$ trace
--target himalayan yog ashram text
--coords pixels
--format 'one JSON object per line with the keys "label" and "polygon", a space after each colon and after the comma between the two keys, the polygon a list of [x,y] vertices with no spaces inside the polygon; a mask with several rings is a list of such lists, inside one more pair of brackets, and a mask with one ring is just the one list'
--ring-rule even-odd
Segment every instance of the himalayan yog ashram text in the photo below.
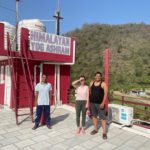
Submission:
{"label": "himalayan yog ashram text", "polygon": [[53,34],[46,33],[44,32],[30,31],[30,37],[29,35],[30,43],[30,50],[35,51],[46,52],[65,55],[70,55],[71,38],[62,36],[60,36]]}

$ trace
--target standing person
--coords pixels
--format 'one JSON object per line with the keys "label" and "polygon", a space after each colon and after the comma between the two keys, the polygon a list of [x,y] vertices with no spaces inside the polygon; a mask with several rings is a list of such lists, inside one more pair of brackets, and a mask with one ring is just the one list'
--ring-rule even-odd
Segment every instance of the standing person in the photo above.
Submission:
{"label": "standing person", "polygon": [[[77,128],[76,133],[78,134],[82,133],[83,135],[85,132],[85,128],[86,112],[86,108],[90,107],[89,106],[89,88],[86,84],[85,86],[85,76],[81,75],[80,78],[81,79],[76,80],[73,82],[72,83],[72,84],[75,89],[76,95],[76,120]],[[80,127],[80,115],[82,111],[82,127]]]}
{"label": "standing person", "polygon": [[50,118],[50,101],[52,88],[51,84],[47,82],[47,77],[46,75],[42,75],[42,79],[40,83],[38,83],[35,87],[35,97],[36,113],[35,124],[33,128],[32,129],[34,130],[38,128],[40,121],[42,113],[43,111],[44,113],[44,115],[46,120],[46,124],[49,129],[51,129]]}
{"label": "standing person", "polygon": [[105,103],[107,96],[108,89],[106,84],[105,83],[102,79],[102,74],[100,72],[96,72],[95,75],[95,80],[90,82],[89,88],[90,90],[90,107],[94,129],[91,133],[91,135],[93,135],[97,133],[98,131],[98,117],[97,119],[98,115],[101,122],[103,130],[103,139],[107,139],[106,126],[106,112]]}

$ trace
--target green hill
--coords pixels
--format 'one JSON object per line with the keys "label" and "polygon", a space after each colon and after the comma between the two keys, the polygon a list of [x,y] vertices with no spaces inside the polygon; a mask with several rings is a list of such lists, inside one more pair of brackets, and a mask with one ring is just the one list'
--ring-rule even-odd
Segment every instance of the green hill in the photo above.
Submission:
{"label": "green hill", "polygon": [[76,40],[76,55],[75,64],[71,68],[71,76],[72,80],[76,79],[83,73],[87,78],[87,84],[93,78],[96,71],[101,71],[104,75],[103,56],[104,50],[109,47],[110,53],[109,76],[109,89],[118,90],[124,89],[125,91],[132,88],[141,88],[146,89],[144,88],[150,87],[150,25],[146,25],[142,23],[140,24],[134,24],[116,25],[94,24],[86,24],[80,29],[76,29],[71,32],[65,34],[68,36],[73,36]]}

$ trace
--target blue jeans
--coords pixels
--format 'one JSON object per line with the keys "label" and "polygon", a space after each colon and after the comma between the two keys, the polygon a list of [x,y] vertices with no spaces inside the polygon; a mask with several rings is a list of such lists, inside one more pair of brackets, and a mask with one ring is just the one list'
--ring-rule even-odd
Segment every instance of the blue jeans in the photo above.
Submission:
{"label": "blue jeans", "polygon": [[40,122],[41,118],[42,112],[44,112],[44,116],[46,121],[46,125],[50,125],[50,119],[51,121],[50,114],[50,105],[38,105],[36,108],[36,112],[35,125],[38,126]]}

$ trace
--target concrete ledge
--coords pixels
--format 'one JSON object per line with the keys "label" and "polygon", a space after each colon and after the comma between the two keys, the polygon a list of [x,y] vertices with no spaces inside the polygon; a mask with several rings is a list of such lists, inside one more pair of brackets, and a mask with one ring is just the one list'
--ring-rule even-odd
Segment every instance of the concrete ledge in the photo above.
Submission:
{"label": "concrete ledge", "polygon": [[123,126],[115,123],[112,123],[112,125],[123,130],[124,130],[137,134],[145,137],[150,138],[150,133],[149,129],[144,128],[134,125],[130,128],[131,127],[125,127],[127,126],[121,127]]}

